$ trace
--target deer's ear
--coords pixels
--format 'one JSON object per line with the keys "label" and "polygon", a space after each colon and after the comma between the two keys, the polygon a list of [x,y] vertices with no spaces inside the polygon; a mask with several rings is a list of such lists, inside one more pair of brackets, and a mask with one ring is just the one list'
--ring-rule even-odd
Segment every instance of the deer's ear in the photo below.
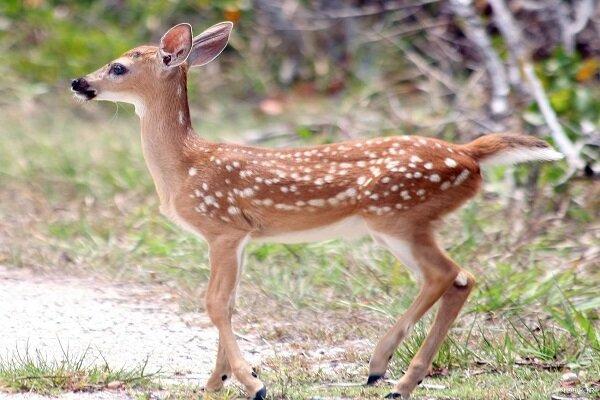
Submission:
{"label": "deer's ear", "polygon": [[207,29],[193,39],[192,49],[187,60],[189,66],[202,66],[212,61],[223,51],[227,44],[233,27],[233,23],[227,21],[218,23]]}
{"label": "deer's ear", "polygon": [[192,29],[190,25],[186,23],[181,23],[173,27],[166,32],[161,39],[160,43],[159,52],[160,62],[166,67],[175,67],[185,62],[189,56],[192,46]]}

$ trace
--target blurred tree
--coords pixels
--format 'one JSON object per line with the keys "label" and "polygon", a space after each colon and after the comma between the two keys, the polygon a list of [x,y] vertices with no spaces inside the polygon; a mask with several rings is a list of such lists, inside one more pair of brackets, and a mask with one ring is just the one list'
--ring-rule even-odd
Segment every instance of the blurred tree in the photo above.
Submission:
{"label": "blurred tree", "polygon": [[[470,135],[508,128],[541,133],[547,131],[520,73],[521,66],[509,49],[488,0],[173,0],[5,0],[0,3],[0,50],[5,54],[0,69],[4,76],[0,89],[5,91],[12,79],[35,85],[63,87],[68,79],[94,69],[101,63],[140,43],[156,42],[169,26],[182,21],[189,22],[198,30],[220,20],[229,19],[237,25],[231,43],[219,63],[208,67],[202,73],[211,78],[196,82],[192,86],[213,88],[228,79],[235,81],[236,85],[227,85],[228,93],[239,99],[258,101],[291,93],[332,95],[345,91],[359,91],[360,105],[385,116],[391,127],[408,131],[421,130],[441,136]],[[523,45],[531,56],[531,62],[560,124],[577,147],[593,141],[599,135],[600,110],[593,98],[599,98],[600,32],[600,8],[598,0],[552,1],[510,0],[505,3],[522,31]],[[507,97],[504,77],[494,71],[504,70],[513,92]],[[340,121],[340,131],[345,131],[357,121]],[[496,113],[498,101],[509,113]]]}

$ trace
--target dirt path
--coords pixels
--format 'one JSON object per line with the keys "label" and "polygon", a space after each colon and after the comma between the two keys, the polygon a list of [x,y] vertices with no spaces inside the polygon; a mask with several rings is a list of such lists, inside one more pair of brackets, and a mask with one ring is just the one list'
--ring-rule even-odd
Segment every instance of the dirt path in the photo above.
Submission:
{"label": "dirt path", "polygon": [[[148,358],[147,372],[161,371],[161,375],[201,383],[208,377],[214,361],[217,333],[204,314],[181,314],[168,292],[159,287],[105,283],[90,279],[37,276],[30,271],[7,269],[0,266],[0,357],[14,357],[16,352],[34,354],[37,350],[49,360],[63,360],[65,350],[74,355],[81,355],[88,349],[88,362],[102,362],[102,356],[112,368],[135,367]],[[246,338],[239,343],[252,363],[271,353],[270,347],[256,340]],[[89,394],[66,394],[59,398],[68,399],[126,399],[125,394],[104,392]],[[0,394],[0,399],[40,399],[44,397],[25,394]]]}

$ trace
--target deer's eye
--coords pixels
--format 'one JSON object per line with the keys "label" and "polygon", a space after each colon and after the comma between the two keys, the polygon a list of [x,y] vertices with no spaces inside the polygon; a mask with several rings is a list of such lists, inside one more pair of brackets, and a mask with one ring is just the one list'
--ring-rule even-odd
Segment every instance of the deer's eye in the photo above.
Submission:
{"label": "deer's eye", "polygon": [[122,75],[126,73],[127,72],[127,68],[121,64],[119,63],[115,63],[114,65],[113,63],[110,69],[110,73],[114,74],[115,75]]}

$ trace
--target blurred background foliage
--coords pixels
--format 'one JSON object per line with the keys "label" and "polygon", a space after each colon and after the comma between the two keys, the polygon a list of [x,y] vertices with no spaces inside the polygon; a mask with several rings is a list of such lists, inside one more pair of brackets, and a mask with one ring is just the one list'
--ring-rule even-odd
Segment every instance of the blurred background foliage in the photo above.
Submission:
{"label": "blurred background foliage", "polygon": [[[366,0],[223,0],[146,0],[59,1],[55,0],[4,0],[0,5],[0,49],[5,55],[1,64],[0,90],[25,102],[43,101],[46,94],[55,102],[57,94],[65,94],[69,79],[88,73],[127,50],[142,43],[156,43],[169,26],[183,21],[191,23],[197,33],[211,24],[226,19],[236,24],[231,44],[219,63],[205,68],[198,78],[189,79],[193,92],[211,93],[209,98],[230,97],[262,115],[275,116],[292,106],[296,98],[333,98],[340,102],[337,116],[284,128],[284,134],[291,130],[297,139],[309,138],[315,133],[327,133],[336,136],[358,136],[388,131],[430,134],[455,139],[467,140],[478,134],[503,130],[525,131],[545,136],[548,129],[516,67],[495,24],[490,5],[484,0],[466,2],[482,21],[495,49],[505,62],[512,88],[510,110],[497,116],[490,112],[489,80],[485,72],[485,59],[465,34],[464,21],[457,17],[451,1],[433,0],[382,1]],[[595,0],[593,12],[574,38],[574,48],[564,49],[565,9],[577,17],[577,2],[512,0],[508,3],[522,29],[538,75],[567,134],[580,146],[598,146],[600,118],[600,98],[598,84],[600,67],[599,14]],[[584,158],[593,160],[598,153],[584,150]]]}

